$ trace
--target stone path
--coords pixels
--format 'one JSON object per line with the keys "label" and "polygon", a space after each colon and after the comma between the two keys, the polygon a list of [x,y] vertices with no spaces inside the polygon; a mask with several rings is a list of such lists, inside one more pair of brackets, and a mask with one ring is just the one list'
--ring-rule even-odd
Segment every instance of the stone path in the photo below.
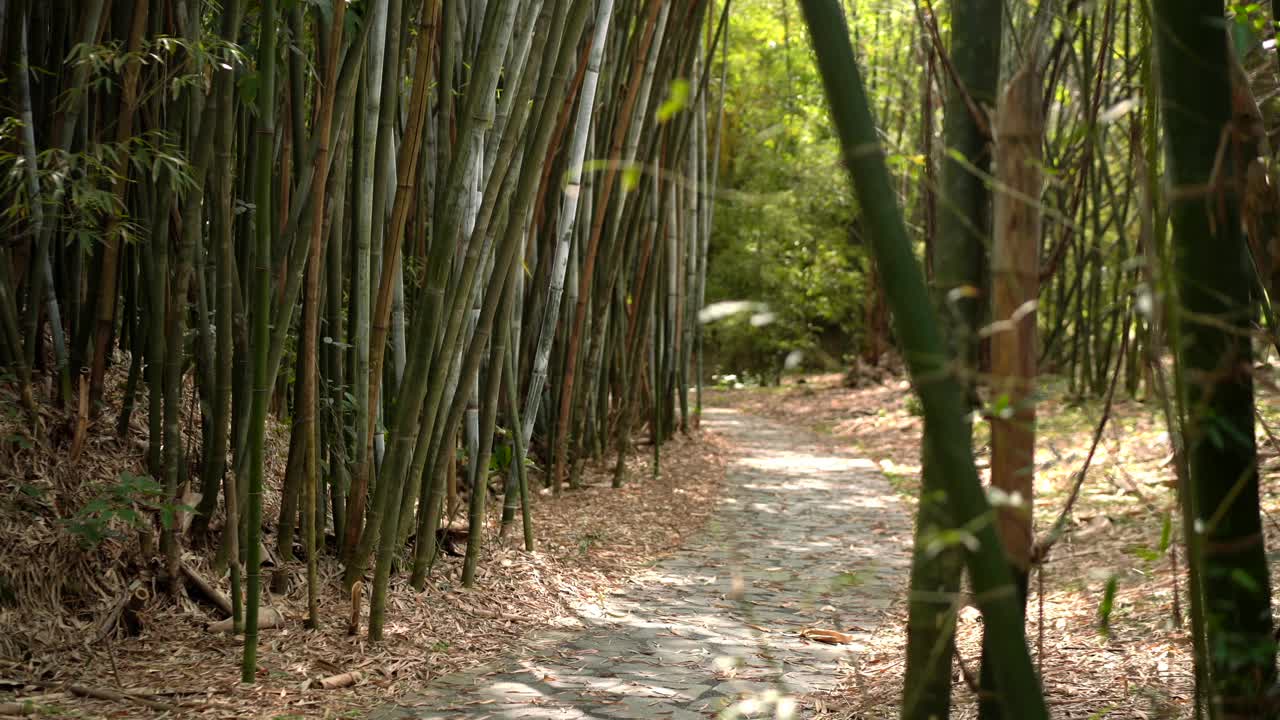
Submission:
{"label": "stone path", "polygon": [[[539,718],[562,719],[616,718],[797,717],[794,695],[836,688],[842,664],[855,664],[860,643],[903,593],[909,566],[910,516],[871,462],[833,453],[809,433],[730,410],[708,410],[703,422],[729,439],[734,447],[725,493],[705,532],[638,578],[604,607],[583,611],[584,630],[544,632],[510,657],[438,679],[415,695],[374,713],[373,718]],[[823,645],[801,637],[807,628],[835,629],[854,635],[854,643]]]}

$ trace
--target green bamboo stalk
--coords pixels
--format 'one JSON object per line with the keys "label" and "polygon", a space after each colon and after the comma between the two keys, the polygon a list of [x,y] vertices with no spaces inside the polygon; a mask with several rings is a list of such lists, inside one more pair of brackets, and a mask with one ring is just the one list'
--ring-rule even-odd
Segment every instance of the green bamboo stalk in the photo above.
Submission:
{"label": "green bamboo stalk", "polygon": [[[90,399],[91,411],[95,410],[101,395],[115,318],[120,241],[118,230],[119,214],[111,213],[105,228],[95,314],[94,345],[90,375]],[[141,62],[139,53],[149,12],[149,0],[138,0],[133,8],[127,48],[130,57],[125,61],[122,88],[122,100],[116,130],[117,143],[124,143],[132,138],[134,121],[139,101],[138,85]],[[122,153],[116,161],[115,174],[123,178],[128,172],[127,157]],[[120,182],[115,189],[117,200],[122,200],[128,183]]]}
{"label": "green bamboo stalk", "polygon": [[[218,483],[222,484],[225,513],[221,554],[225,556],[229,568],[234,631],[241,631],[243,621],[243,599],[241,577],[239,480],[235,473],[228,473],[226,460],[230,442],[234,360],[234,287],[235,263],[233,202],[234,184],[234,168],[233,149],[235,110],[232,104],[235,90],[235,70],[228,61],[217,75],[218,109],[214,138],[217,174],[214,190],[215,295],[216,357],[212,442],[204,484],[205,494],[193,524],[193,530],[203,533],[216,503]],[[241,0],[228,0],[224,6],[222,34],[227,39],[238,38],[243,7]]]}
{"label": "green bamboo stalk", "polygon": [[465,587],[474,587],[476,569],[484,536],[485,505],[488,492],[488,465],[492,449],[500,389],[503,384],[503,368],[506,356],[506,344],[510,335],[512,310],[515,299],[516,274],[521,270],[518,264],[512,262],[498,313],[500,319],[498,328],[491,343],[489,374],[480,421],[480,445],[478,453],[470,460],[477,469],[471,489],[469,512],[469,532],[463,567],[462,582]]}
{"label": "green bamboo stalk", "polygon": [[[329,299],[326,305],[327,342],[326,347],[325,383],[328,390],[326,419],[330,429],[330,438],[327,444],[329,469],[328,481],[335,537],[338,544],[338,557],[345,557],[346,500],[350,479],[348,459],[350,446],[346,437],[347,428],[345,355],[346,337],[346,306],[344,261],[347,230],[346,203],[333,201],[328,234],[325,289]],[[348,123],[341,130],[336,155],[342,159],[337,165],[331,185],[335,198],[342,198],[349,185],[348,176],[351,131]]]}
{"label": "green bamboo stalk", "polygon": [[945,371],[946,351],[897,203],[839,4],[833,0],[801,0],[849,173],[866,219],[873,254],[886,280],[885,290],[914,387],[920,395],[927,423],[938,431],[931,436],[930,455],[949,470],[946,489],[954,525],[971,534],[978,544],[965,555],[977,600],[998,659],[995,670],[1001,701],[1010,715],[1033,720],[1049,718],[1038,680],[1027,650],[1013,580],[991,520],[991,512],[975,468],[963,418],[968,413],[961,385]]}
{"label": "green bamboo stalk", "polygon": [[[401,252],[410,206],[419,176],[417,166],[423,133],[427,118],[427,105],[432,67],[432,42],[434,38],[434,21],[439,0],[434,0],[422,6],[416,48],[415,75],[409,106],[408,121],[396,164],[399,179],[394,196],[390,227],[383,250],[381,277],[370,322],[368,414],[371,423],[378,408],[389,324],[392,316],[394,291],[402,277]],[[400,364],[397,373],[403,375],[404,365]],[[372,427],[367,435],[372,439]]]}
{"label": "green bamboo stalk", "polygon": [[[547,153],[558,120],[559,110],[564,105],[569,89],[569,71],[577,54],[577,44],[590,12],[589,2],[574,0],[563,5],[564,18],[559,46],[555,47],[548,41],[544,53],[544,67],[555,68],[550,74],[543,72],[539,80],[539,91],[546,93],[544,102],[535,100],[535,106],[542,108],[536,131],[526,149],[510,216],[524,217],[534,199],[543,169],[540,163]],[[524,225],[513,223],[507,226],[500,253],[514,253],[523,239]],[[434,533],[430,532],[420,547],[422,552],[415,557],[415,579],[421,580],[420,565],[434,555]],[[455,415],[460,415],[456,408],[450,408],[446,422],[433,436],[433,447],[439,447],[439,438],[450,436],[450,431],[456,422]],[[446,348],[452,343],[464,308],[455,303],[446,337]],[[428,513],[421,517],[427,528],[434,528],[440,519],[436,503],[429,501],[427,505]],[[473,342],[466,363],[478,362]],[[462,378],[467,384],[474,380],[464,372]],[[436,495],[441,489],[435,484],[432,495]],[[470,288],[463,288],[463,296],[469,296]],[[464,268],[463,277],[468,277],[469,271]],[[420,522],[419,537],[424,535]],[[433,484],[439,479],[435,475]],[[486,303],[486,313],[490,304]]]}
{"label": "green bamboo stalk", "polygon": [[518,342],[512,327],[512,336],[509,343],[503,369],[507,393],[507,412],[511,425],[511,435],[513,451],[511,461],[515,468],[516,485],[515,489],[522,517],[522,528],[525,551],[534,551],[534,539],[531,509],[529,499],[527,477],[526,449],[523,443],[524,434],[521,425],[521,418],[518,397],[519,386],[515,376],[515,367],[517,363]]}
{"label": "green bamboo stalk", "polygon": [[[351,492],[348,498],[344,549],[349,553],[354,552],[363,526],[368,488],[372,478],[371,437],[364,428],[371,428],[377,417],[370,405],[370,324],[372,223],[374,211],[372,193],[376,139],[376,122],[381,89],[381,78],[388,0],[379,0],[371,8],[367,21],[372,28],[366,56],[365,82],[360,89],[365,98],[358,142],[353,203],[354,219],[355,257],[350,296],[353,352],[354,356],[353,394],[355,407],[355,426],[358,430],[355,445],[354,472]],[[348,554],[348,572],[345,579],[347,586],[356,581],[351,571],[351,558]]]}
{"label": "green bamboo stalk", "polygon": [[[460,217],[463,195],[466,190],[466,167],[470,162],[469,152],[459,148],[452,161],[459,167],[451,168],[449,178],[451,188],[446,194],[441,212],[450,220],[436,226],[451,229],[433,243],[427,285],[425,289],[425,328],[415,332],[415,343],[409,354],[410,364],[405,370],[406,383],[419,380],[426,381],[423,397],[401,393],[401,408],[413,407],[412,414],[397,413],[402,451],[410,456],[407,448],[415,447],[411,439],[418,436],[427,437],[431,451],[439,447],[439,429],[436,418],[448,379],[465,308],[469,305],[484,242],[474,239],[469,243],[461,270],[459,287],[450,296],[452,303],[448,308],[442,307],[454,248],[455,233],[461,228]],[[394,477],[391,486],[376,489],[369,526],[361,536],[347,567],[347,578],[363,570],[381,526],[391,526],[399,533],[403,478]],[[485,31],[495,42],[488,45],[495,48],[510,28],[515,2],[504,0],[492,16],[493,26]],[[413,581],[418,588],[423,581],[427,558],[422,557],[421,549],[429,543],[434,552],[434,530],[428,531],[418,522]],[[485,95],[478,85],[473,88],[479,95],[469,96],[465,118],[477,119]],[[420,513],[429,494],[430,480],[424,478],[419,499]],[[406,470],[387,459],[383,464],[395,475],[402,475]],[[490,177],[490,189],[504,178]],[[514,146],[514,136],[506,151],[507,161]],[[435,467],[425,458],[436,456],[432,453],[423,459],[424,466]],[[395,520],[384,518],[387,512],[396,512]],[[396,457],[397,462],[408,462],[409,457]],[[527,89],[522,85],[519,91],[528,97]]]}
{"label": "green bamboo stalk", "polygon": [[[1165,333],[1168,347],[1176,348],[1182,345],[1181,327],[1172,312],[1180,305],[1168,237],[1168,209],[1162,192],[1159,132],[1162,119],[1151,4],[1141,2],[1143,58],[1142,71],[1144,133],[1142,139],[1145,168],[1145,196],[1150,204],[1148,211],[1151,234],[1149,275],[1154,306],[1151,315],[1148,364],[1162,377],[1160,334]],[[1186,557],[1199,556],[1201,537],[1198,533],[1186,532],[1185,528],[1194,527],[1195,515],[1186,466],[1186,450],[1176,424],[1186,417],[1183,367],[1175,362],[1172,368],[1174,379],[1174,393],[1161,392],[1161,406],[1174,444],[1178,480],[1179,508],[1184,531]],[[1194,681],[1193,710],[1196,719],[1203,717],[1205,695],[1209,686],[1209,667],[1203,603],[1192,601],[1190,607]],[[1187,562],[1188,596],[1202,598],[1204,592],[1200,563]],[[1162,380],[1156,386],[1165,388]]]}
{"label": "green bamboo stalk", "polygon": [[299,391],[299,419],[305,443],[304,524],[307,570],[308,628],[318,628],[320,621],[318,606],[318,569],[316,553],[316,505],[319,494],[318,458],[320,450],[319,424],[317,420],[320,298],[319,293],[325,224],[324,217],[326,206],[323,190],[328,184],[330,145],[333,139],[332,122],[337,89],[339,54],[343,40],[345,4],[339,3],[334,10],[328,42],[329,52],[325,65],[318,119],[315,132],[319,142],[314,156],[316,187],[322,189],[321,196],[314,204],[309,245],[303,322],[301,387]]}
{"label": "green bamboo stalk", "polygon": [[254,275],[252,356],[253,364],[253,393],[249,427],[249,457],[248,527],[246,547],[248,576],[244,636],[245,640],[241,680],[251,684],[256,681],[259,607],[261,592],[261,552],[260,545],[265,452],[265,433],[272,380],[268,375],[268,356],[270,348],[271,280],[270,264],[273,235],[271,180],[272,176],[276,102],[276,0],[262,0],[259,23],[258,88],[259,116],[253,168],[256,178],[255,242],[256,254]]}
{"label": "green bamboo stalk", "polygon": [[[985,250],[990,228],[990,193],[981,176],[990,167],[990,135],[973,113],[974,102],[994,106],[1002,34],[986,31],[1001,24],[1002,6],[999,0],[962,0],[951,7],[951,55],[956,74],[947,88],[944,122],[945,144],[963,158],[949,157],[942,168],[942,210],[930,257],[936,306],[941,314],[941,328],[962,387],[972,388],[977,366],[977,329],[983,306],[974,290],[986,286]],[[957,525],[948,509],[946,464],[930,454],[936,449],[933,439],[940,431],[926,422],[923,440],[921,506],[917,518],[911,574],[907,659],[902,711],[905,718],[920,720],[948,714],[950,708],[955,602],[959,590],[962,561],[958,547],[934,553],[926,552],[929,537],[943,528]],[[964,437],[971,438],[972,427],[965,421]],[[889,275],[881,273],[883,288],[888,286]]]}
{"label": "green bamboo stalk", "polygon": [[36,238],[36,263],[39,269],[34,278],[28,312],[27,360],[25,365],[29,367],[37,344],[37,331],[41,305],[39,298],[42,288],[54,347],[56,368],[59,379],[59,392],[63,401],[71,400],[72,394],[67,352],[60,310],[55,287],[49,249],[49,239],[44,230],[44,199],[37,173],[38,169],[29,70],[29,40],[30,8],[24,8],[24,16],[21,21],[18,60],[14,73],[17,79],[21,104],[20,115],[22,122],[21,132],[24,172],[27,188],[32,233]]}
{"label": "green bamboo stalk", "polygon": [[1229,50],[1219,33],[1205,31],[1206,22],[1227,23],[1222,5],[1179,3],[1163,0],[1153,3],[1153,32],[1157,40],[1161,112],[1164,128],[1178,306],[1171,309],[1170,334],[1183,384],[1178,393],[1183,405],[1183,441],[1189,468],[1188,491],[1181,500],[1189,506],[1192,521],[1184,527],[1190,550],[1187,564],[1199,572],[1200,593],[1191,594],[1192,611],[1201,603],[1207,656],[1201,657],[1210,718],[1277,718],[1278,710],[1271,696],[1276,674],[1268,565],[1263,538],[1254,429],[1254,394],[1251,374],[1243,369],[1252,367],[1251,326],[1258,310],[1250,297],[1252,282],[1239,216],[1241,164],[1225,143],[1233,123]]}

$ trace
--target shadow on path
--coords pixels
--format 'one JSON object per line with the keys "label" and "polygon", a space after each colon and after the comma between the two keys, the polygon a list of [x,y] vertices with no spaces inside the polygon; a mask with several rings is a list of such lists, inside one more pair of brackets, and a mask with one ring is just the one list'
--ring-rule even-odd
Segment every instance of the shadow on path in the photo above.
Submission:
{"label": "shadow on path", "polygon": [[[836,689],[843,665],[853,665],[866,637],[904,593],[909,568],[910,514],[871,462],[831,451],[811,433],[731,410],[708,409],[703,423],[730,440],[733,454],[723,496],[705,532],[643,573],[604,606],[581,609],[582,631],[545,631],[511,656],[433,681],[428,687],[370,715],[381,720],[400,718],[714,718],[728,707],[758,717],[787,716],[792,695]],[[802,630],[815,627],[851,633],[854,643],[826,646],[801,637]]]}

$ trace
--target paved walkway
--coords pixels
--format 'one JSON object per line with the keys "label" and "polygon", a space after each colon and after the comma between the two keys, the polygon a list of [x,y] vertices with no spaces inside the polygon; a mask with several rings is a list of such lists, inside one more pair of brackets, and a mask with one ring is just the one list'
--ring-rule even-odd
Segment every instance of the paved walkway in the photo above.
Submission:
{"label": "paved walkway", "polygon": [[[825,450],[814,435],[730,410],[708,410],[703,422],[729,439],[735,448],[723,499],[704,533],[640,577],[603,609],[592,608],[581,615],[585,630],[544,632],[510,657],[437,680],[422,691],[374,714],[373,718],[540,718],[563,719],[615,718],[798,717],[792,696],[836,688],[841,664],[854,665],[862,640],[881,621],[883,610],[900,597],[908,574],[909,515],[871,463]],[[853,642],[833,646],[809,640],[800,633],[809,628],[834,629],[853,635]]]}

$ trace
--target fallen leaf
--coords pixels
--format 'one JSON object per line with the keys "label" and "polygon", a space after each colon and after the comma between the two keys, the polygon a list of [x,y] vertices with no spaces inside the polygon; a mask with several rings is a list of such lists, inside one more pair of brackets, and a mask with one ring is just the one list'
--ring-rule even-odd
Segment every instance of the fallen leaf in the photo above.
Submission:
{"label": "fallen leaf", "polygon": [[827,644],[847,644],[853,642],[853,636],[836,630],[813,628],[805,628],[800,634],[803,638]]}

